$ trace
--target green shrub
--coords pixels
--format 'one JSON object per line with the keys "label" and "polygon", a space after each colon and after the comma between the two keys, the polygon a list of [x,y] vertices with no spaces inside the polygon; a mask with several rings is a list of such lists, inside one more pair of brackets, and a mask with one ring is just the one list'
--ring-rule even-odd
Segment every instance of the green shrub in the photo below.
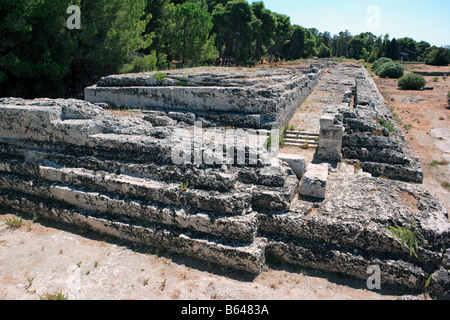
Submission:
{"label": "green shrub", "polygon": [[445,48],[435,48],[427,55],[425,59],[425,63],[429,65],[441,66],[445,66],[449,65],[450,61],[450,50]]}
{"label": "green shrub", "polygon": [[420,75],[414,74],[407,74],[399,79],[398,81],[398,85],[401,89],[406,90],[421,90],[426,85],[426,81],[424,77]]}
{"label": "green shrub", "polygon": [[402,77],[404,73],[404,69],[402,65],[398,63],[394,62],[389,62],[382,64],[376,71],[376,75],[382,78],[394,78],[396,79]]}
{"label": "green shrub", "polygon": [[447,95],[448,108],[449,107],[450,109],[450,90]]}
{"label": "green shrub", "polygon": [[375,71],[384,64],[389,62],[393,62],[393,60],[389,58],[382,57],[374,62],[372,66],[372,70]]}

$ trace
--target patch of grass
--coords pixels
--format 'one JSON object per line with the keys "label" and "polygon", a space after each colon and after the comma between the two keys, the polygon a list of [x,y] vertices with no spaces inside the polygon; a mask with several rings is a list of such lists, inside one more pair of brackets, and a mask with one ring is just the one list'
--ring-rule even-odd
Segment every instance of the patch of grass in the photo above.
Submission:
{"label": "patch of grass", "polygon": [[356,173],[362,169],[362,168],[359,162],[355,162],[353,165],[354,169],[355,174]]}
{"label": "patch of grass", "polygon": [[165,73],[157,73],[152,76],[152,78],[158,79],[156,80],[160,83],[161,83],[169,76]]}
{"label": "patch of grass", "polygon": [[4,221],[5,225],[12,229],[17,229],[21,227],[23,223],[23,219],[15,216],[11,217],[13,218],[5,218]]}
{"label": "patch of grass", "polygon": [[183,182],[183,180],[180,185],[181,189],[181,191],[186,191],[189,185],[189,182],[187,181]]}
{"label": "patch of grass", "polygon": [[445,160],[440,161],[436,160],[433,160],[429,165],[431,166],[446,165],[450,164],[450,162]]}
{"label": "patch of grass", "polygon": [[188,80],[180,80],[177,84],[177,86],[182,87],[187,86],[188,84]]}
{"label": "patch of grass", "polygon": [[414,256],[417,257],[417,251],[420,246],[421,239],[424,239],[423,235],[415,229],[415,221],[410,228],[406,227],[395,227],[391,226],[388,228],[392,235],[394,239],[399,240],[403,247],[405,247],[409,249],[410,256]]}
{"label": "patch of grass", "polygon": [[395,132],[395,130],[392,124],[391,123],[386,121],[382,119],[378,120],[380,121],[381,126],[388,129],[390,133]]}
{"label": "patch of grass", "polygon": [[393,116],[394,120],[400,125],[403,125],[404,124],[402,120],[401,119],[398,114],[394,113]]}
{"label": "patch of grass", "polygon": [[55,291],[53,294],[47,293],[41,296],[39,296],[39,300],[68,300],[68,294],[64,295],[61,290],[59,292]]}
{"label": "patch of grass", "polygon": [[266,145],[266,150],[270,150],[272,141],[271,142],[272,138],[272,134],[271,136],[270,134],[266,142],[266,143],[265,147]]}

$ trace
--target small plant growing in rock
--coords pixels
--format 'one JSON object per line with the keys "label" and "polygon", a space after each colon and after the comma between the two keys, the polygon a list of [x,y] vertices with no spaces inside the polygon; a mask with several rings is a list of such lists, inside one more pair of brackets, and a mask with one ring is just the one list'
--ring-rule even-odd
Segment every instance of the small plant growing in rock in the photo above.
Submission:
{"label": "small plant growing in rock", "polygon": [[410,255],[417,257],[417,251],[420,246],[420,238],[424,239],[423,235],[415,228],[415,221],[410,228],[406,227],[397,227],[389,226],[389,230],[394,238],[399,240],[403,246],[409,249]]}
{"label": "small plant growing in rock", "polygon": [[390,131],[388,132],[395,132],[395,130],[392,124],[382,119],[380,119],[380,123],[382,127],[386,128]]}
{"label": "small plant growing in rock", "polygon": [[20,219],[14,216],[15,217],[9,218],[5,218],[4,220],[5,226],[6,224],[9,228],[14,229],[20,228],[22,226],[23,222],[22,218],[20,218]]}
{"label": "small plant growing in rock", "polygon": [[169,76],[165,73],[157,73],[153,75],[152,78],[154,78],[160,83],[161,83]]}
{"label": "small plant growing in rock", "polygon": [[181,186],[181,191],[186,191],[189,185],[189,182],[187,182],[189,181],[181,182],[180,188]]}
{"label": "small plant growing in rock", "polygon": [[307,150],[305,149],[309,149],[309,144],[306,142],[302,144],[301,147],[301,148]]}

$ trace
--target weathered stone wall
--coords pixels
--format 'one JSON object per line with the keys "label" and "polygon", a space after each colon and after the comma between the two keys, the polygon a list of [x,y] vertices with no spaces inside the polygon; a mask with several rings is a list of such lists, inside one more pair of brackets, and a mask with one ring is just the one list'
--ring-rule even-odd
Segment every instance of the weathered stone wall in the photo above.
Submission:
{"label": "weathered stone wall", "polygon": [[[145,120],[145,116],[127,117],[116,116],[91,103],[75,100],[47,100],[0,99],[0,151],[0,202],[18,209],[42,214],[48,217],[76,224],[87,224],[99,231],[157,246],[161,246],[210,261],[258,273],[264,260],[264,251],[256,237],[257,221],[254,209],[287,210],[297,190],[298,178],[287,165],[282,164],[272,173],[261,172],[267,167],[260,158],[253,164],[173,164],[172,149],[183,144],[181,128],[156,126]],[[201,151],[206,154],[212,141],[200,141]],[[190,183],[184,188],[181,183]]]}
{"label": "weathered stone wall", "polygon": [[[324,65],[318,64],[310,69],[302,69],[294,67],[275,69],[256,68],[252,69],[226,68],[187,69],[180,71],[154,72],[139,74],[115,75],[103,78],[95,85],[85,89],[85,99],[90,102],[97,103],[106,103],[110,105],[147,110],[158,110],[161,114],[178,120],[182,119],[190,124],[197,120],[202,120],[205,126],[211,126],[217,124],[248,128],[280,128],[286,124],[309,94],[323,73]],[[156,78],[162,76],[160,80]]]}
{"label": "weathered stone wall", "polygon": [[[373,175],[420,183],[423,179],[423,173],[418,160],[409,149],[405,142],[405,138],[400,128],[393,117],[375,83],[365,68],[354,65],[353,70],[355,85],[355,103],[347,103],[331,106],[325,112],[324,117],[330,116],[330,112],[342,114],[344,130],[341,146],[342,157],[359,162],[362,168]],[[327,159],[327,152],[335,152],[333,148],[339,147],[339,141],[327,143],[327,139],[319,144],[320,158]],[[345,68],[337,65],[335,72],[339,72],[339,68]],[[341,72],[348,72],[348,66]],[[342,95],[348,95],[344,91]],[[327,130],[323,127],[322,131]]]}

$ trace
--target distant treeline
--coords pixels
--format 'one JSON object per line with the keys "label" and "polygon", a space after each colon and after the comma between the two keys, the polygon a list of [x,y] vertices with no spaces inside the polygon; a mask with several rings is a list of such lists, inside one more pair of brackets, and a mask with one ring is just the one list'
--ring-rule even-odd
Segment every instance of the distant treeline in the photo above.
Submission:
{"label": "distant treeline", "polygon": [[[235,66],[251,66],[266,62],[276,62],[282,60],[295,60],[312,56],[363,59],[371,63],[381,57],[388,57],[394,60],[423,61],[432,64],[448,64],[450,59],[450,48],[437,48],[424,41],[418,42],[410,38],[390,39],[388,35],[377,36],[368,32],[353,36],[347,30],[336,35],[292,24],[288,16],[267,10],[262,1],[250,4],[244,0],[56,0],[0,0],[0,96],[41,97],[81,97],[83,88],[96,82],[102,76],[115,73],[141,72],[186,67],[210,65]],[[67,9],[71,4],[80,7],[80,29],[68,29],[68,19],[75,19]]]}

